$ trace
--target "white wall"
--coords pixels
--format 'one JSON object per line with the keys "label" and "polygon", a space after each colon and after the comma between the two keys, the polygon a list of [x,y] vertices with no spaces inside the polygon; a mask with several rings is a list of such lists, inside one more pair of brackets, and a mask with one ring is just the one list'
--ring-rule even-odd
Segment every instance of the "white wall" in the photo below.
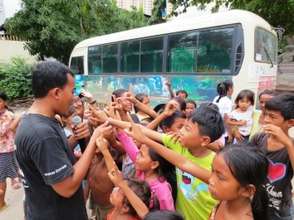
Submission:
{"label": "white wall", "polygon": [[32,63],[36,61],[36,58],[30,55],[28,51],[24,49],[24,42],[19,41],[1,40],[0,38],[0,63],[8,63],[12,57],[14,57],[18,56],[25,59],[28,62]]}

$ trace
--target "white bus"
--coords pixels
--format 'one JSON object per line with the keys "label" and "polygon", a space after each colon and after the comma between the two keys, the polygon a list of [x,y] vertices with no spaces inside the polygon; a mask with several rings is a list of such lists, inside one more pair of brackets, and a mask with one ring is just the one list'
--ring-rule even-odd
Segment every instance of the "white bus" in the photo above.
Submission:
{"label": "white bus", "polygon": [[188,92],[189,98],[199,101],[211,101],[216,94],[216,86],[218,82],[227,79],[232,79],[235,90],[235,96],[241,89],[250,89],[257,93],[261,90],[274,87],[277,70],[277,36],[270,24],[260,17],[250,12],[241,10],[233,10],[225,12],[216,13],[205,16],[189,18],[180,20],[176,19],[169,22],[91,38],[78,43],[73,50],[70,57],[69,66],[73,71],[84,75],[86,89],[93,93],[100,103],[105,103],[109,101],[112,91],[119,88],[131,88],[134,93],[148,93],[156,103],[164,102],[169,95],[164,84],[167,79],[171,82],[174,90],[184,89]]}

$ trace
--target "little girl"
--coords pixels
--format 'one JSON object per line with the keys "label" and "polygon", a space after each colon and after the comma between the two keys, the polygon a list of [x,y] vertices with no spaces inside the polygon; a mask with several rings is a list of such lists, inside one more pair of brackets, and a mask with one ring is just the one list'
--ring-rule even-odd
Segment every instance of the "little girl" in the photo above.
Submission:
{"label": "little girl", "polygon": [[170,162],[183,171],[188,173],[209,184],[209,190],[213,197],[221,202],[218,205],[211,214],[210,220],[219,220],[244,219],[249,220],[268,219],[266,215],[266,210],[268,206],[268,200],[266,196],[265,188],[263,186],[267,179],[268,161],[265,155],[257,148],[247,144],[237,144],[224,147],[215,157],[212,166],[212,172],[203,168],[202,168],[178,153],[169,149],[145,136],[143,134],[139,126],[132,124],[132,136],[136,139],[140,139],[142,143],[146,144]]}
{"label": "little girl", "polygon": [[6,102],[8,98],[5,93],[0,92],[0,210],[6,205],[4,200],[6,189],[6,178],[12,178],[12,187],[16,189],[21,187],[20,186],[18,175],[18,169],[15,158],[14,154],[15,150],[14,137],[14,131],[15,131],[20,119],[20,117],[15,118],[13,112],[9,111],[7,107]]}
{"label": "little girl", "polygon": [[[236,109],[232,111],[229,115],[228,124],[233,127],[231,130],[233,135],[235,136],[235,142],[241,142],[243,141],[248,142],[251,130],[253,123],[253,112],[254,98],[254,94],[252,91],[248,90],[242,90],[238,95],[236,98],[235,102],[236,106]],[[237,137],[236,133],[242,134]]]}
{"label": "little girl", "polygon": [[[173,180],[172,166],[165,160],[157,154],[154,150],[150,149],[145,145],[143,144],[139,150],[136,145],[133,141],[123,130],[118,133],[118,139],[122,144],[126,152],[129,156],[131,160],[135,163],[136,175],[138,179],[146,181],[151,189],[151,198],[149,208],[153,208],[156,204],[155,204],[158,200],[159,204],[160,210],[175,210],[174,206],[174,202],[172,194],[172,189],[177,188]],[[171,187],[170,183],[174,183],[174,188]]]}
{"label": "little girl", "polygon": [[[138,214],[136,207],[139,203],[135,201],[139,199],[144,203],[145,207],[148,206],[150,195],[150,190],[147,184],[143,182],[129,179],[127,180],[123,180],[122,177],[117,177],[116,171],[113,170],[108,173],[110,178],[116,186],[113,190],[110,196],[110,201],[114,208],[112,210],[107,216],[106,220],[137,220],[141,219]],[[135,194],[134,196],[131,194]],[[135,200],[132,199],[135,198]]]}
{"label": "little girl", "polygon": [[138,220],[143,218],[149,211],[148,207],[149,199],[151,195],[149,186],[144,182],[140,182],[132,179],[124,180],[122,174],[119,170],[109,150],[109,145],[108,141],[102,136],[96,140],[96,144],[103,156],[105,160],[105,164],[108,170],[108,176],[115,186],[110,196],[110,202],[114,207],[107,216],[107,220]]}

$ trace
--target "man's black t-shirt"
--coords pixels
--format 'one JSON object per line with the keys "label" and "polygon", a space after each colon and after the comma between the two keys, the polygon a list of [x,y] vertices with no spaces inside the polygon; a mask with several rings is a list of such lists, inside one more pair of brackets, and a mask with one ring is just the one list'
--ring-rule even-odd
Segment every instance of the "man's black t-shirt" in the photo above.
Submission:
{"label": "man's black t-shirt", "polygon": [[264,153],[267,157],[269,161],[269,167],[267,177],[267,183],[265,184],[265,188],[267,192],[269,200],[269,212],[270,219],[280,219],[284,217],[288,217],[292,214],[290,213],[292,204],[292,189],[291,180],[293,176],[293,171],[289,157],[286,147],[276,151],[267,151],[267,141],[268,135],[261,133],[253,136],[251,143],[259,147]]}
{"label": "man's black t-shirt", "polygon": [[74,220],[86,220],[87,216],[83,196],[83,192],[80,186],[73,196],[69,198],[62,197],[53,190],[52,185],[60,182],[73,174],[73,165],[75,161],[73,154],[69,148],[65,134],[57,120],[36,114],[27,114],[22,120],[17,130],[15,141],[17,149],[16,156],[20,167],[24,175],[24,180],[26,211],[26,220]]}

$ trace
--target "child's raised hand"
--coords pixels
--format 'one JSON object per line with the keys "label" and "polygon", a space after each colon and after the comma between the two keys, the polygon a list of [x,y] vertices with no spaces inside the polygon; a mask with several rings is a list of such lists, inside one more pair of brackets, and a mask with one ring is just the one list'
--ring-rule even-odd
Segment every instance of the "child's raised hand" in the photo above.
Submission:
{"label": "child's raised hand", "polygon": [[267,134],[273,135],[276,139],[277,140],[281,143],[286,146],[288,146],[292,144],[292,141],[284,131],[279,127],[271,124],[266,124],[268,125],[264,125],[263,128],[264,132]]}
{"label": "child's raised hand", "polygon": [[171,140],[175,143],[179,142],[181,137],[181,134],[173,132],[170,132],[167,134],[171,136]]}
{"label": "child's raised hand", "polygon": [[107,121],[108,118],[105,112],[98,109],[96,109],[92,107],[90,107],[91,112],[92,114],[90,115],[94,118],[96,118],[96,121],[99,121],[103,123],[103,122]]}
{"label": "child's raised hand", "polygon": [[172,115],[177,109],[177,107],[173,102],[169,102],[165,107],[163,114],[164,114],[168,117]]}
{"label": "child's raised hand", "polygon": [[124,181],[122,173],[116,168],[111,169],[108,173],[108,175],[110,179],[113,183],[116,186],[120,186]]}
{"label": "child's raised hand", "polygon": [[130,120],[131,125],[130,130],[126,132],[135,139],[141,142],[141,143],[145,143],[145,141],[147,137],[143,134],[141,126],[139,124],[135,124],[130,115],[131,114],[127,114],[128,118],[129,122]]}
{"label": "child's raised hand", "polygon": [[130,92],[127,92],[126,94],[126,98],[134,104],[138,101],[137,100],[134,95]]}

